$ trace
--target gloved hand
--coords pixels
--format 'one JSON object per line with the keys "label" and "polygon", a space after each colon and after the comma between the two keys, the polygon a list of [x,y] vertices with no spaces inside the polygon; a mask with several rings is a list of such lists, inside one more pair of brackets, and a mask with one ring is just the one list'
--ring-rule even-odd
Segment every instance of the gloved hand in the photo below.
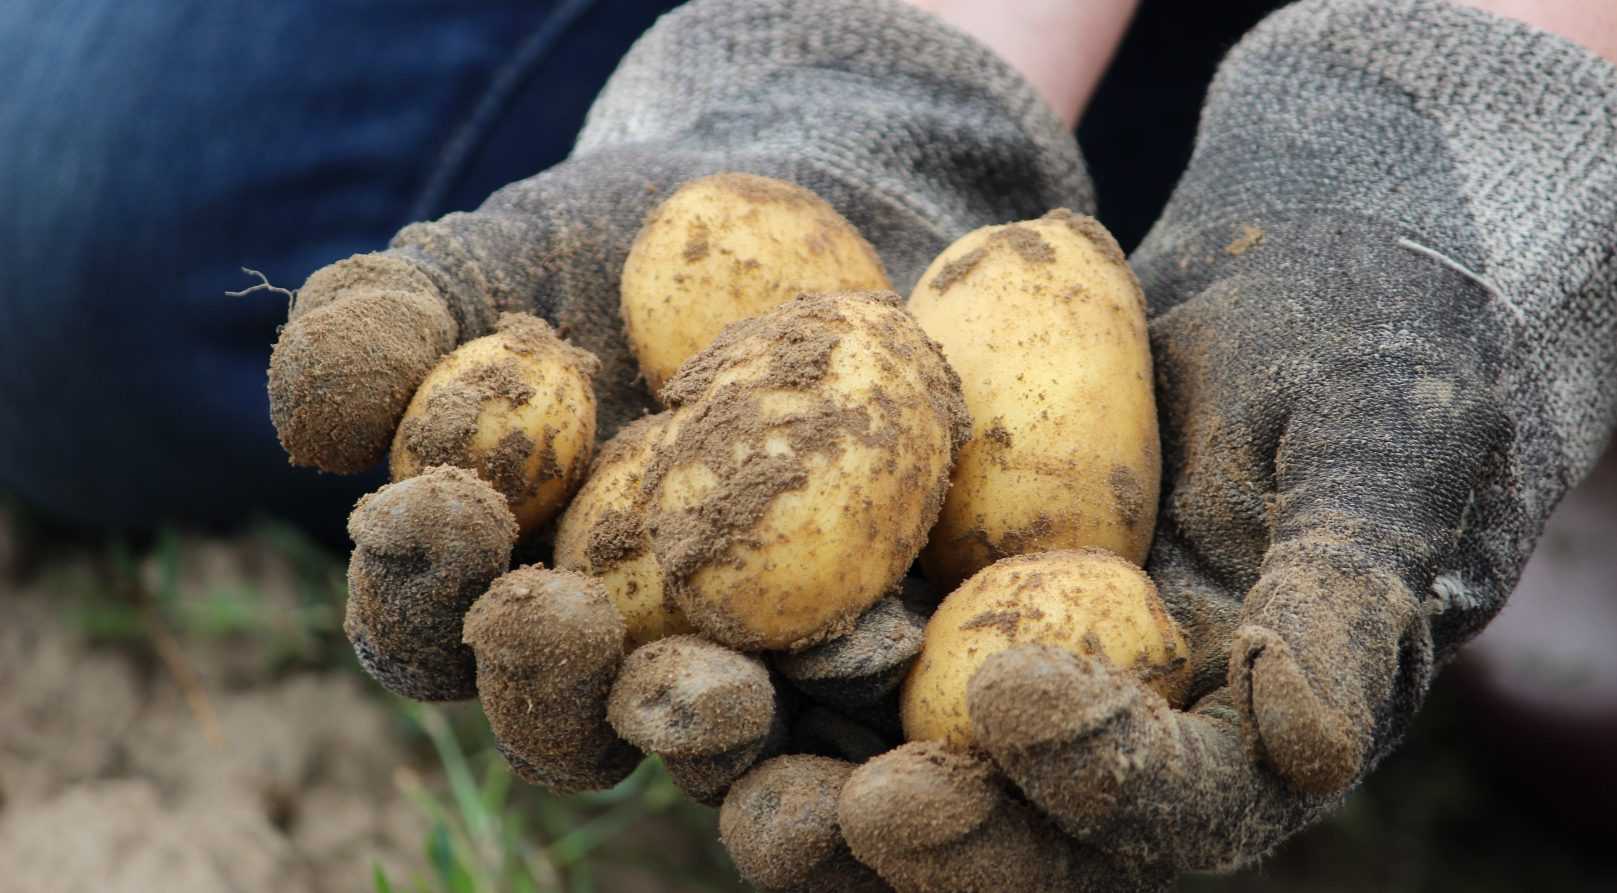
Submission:
{"label": "gloved hand", "polygon": [[[861,0],[699,0],[666,17],[638,43],[600,96],[570,161],[495,193],[480,209],[404,228],[387,251],[348,259],[314,273],[300,291],[270,363],[271,413],[292,461],[334,471],[359,471],[382,459],[409,398],[434,362],[457,343],[487,333],[502,310],[534,312],[602,361],[595,379],[603,437],[651,406],[627,347],[619,311],[619,276],[630,245],[648,211],[682,182],[717,171],[746,171],[797,182],[828,200],[876,246],[894,283],[904,290],[949,241],[980,225],[1039,215],[1051,207],[1093,208],[1092,192],[1071,135],[1016,73],[987,50],[902,3]],[[715,802],[735,778],[791,734],[818,749],[853,756],[886,747],[892,733],[855,720],[890,693],[919,643],[915,617],[884,605],[844,639],[778,666],[689,637],[667,639],[625,655],[623,629],[599,589],[578,578],[520,570],[507,575],[512,533],[493,496],[467,474],[441,469],[395,484],[361,502],[349,524],[357,546],[350,569],[349,632],[364,666],[394,691],[428,700],[481,696],[503,750],[525,778],[564,789],[608,786],[630,771],[641,751],[662,755],[677,780],[696,798]],[[794,711],[784,678],[839,703],[842,712]]]}
{"label": "gloved hand", "polygon": [[750,172],[795,182],[824,197],[874,244],[896,286],[903,291],[950,240],[980,225],[1039,214],[1052,207],[1091,208],[1093,196],[1076,148],[1056,117],[1010,67],[985,49],[896,0],[834,0],[808,5],[779,0],[699,0],[666,16],[634,46],[593,107],[569,161],[499,190],[477,210],[406,227],[385,252],[351,258],[314,273],[302,289],[270,363],[271,408],[278,434],[294,462],[340,472],[360,471],[381,461],[408,399],[437,358],[457,343],[488,333],[501,310],[536,313],[603,362],[596,382],[603,437],[652,405],[626,344],[619,308],[618,280],[630,245],[648,211],[682,182],[723,170]]}
{"label": "gloved hand", "polygon": [[[1332,807],[1400,740],[1436,669],[1500,610],[1551,508],[1596,459],[1617,417],[1617,70],[1591,54],[1527,27],[1432,0],[1306,0],[1271,17],[1229,55],[1210,91],[1193,160],[1162,218],[1132,260],[1151,305],[1167,493],[1149,569],[1194,649],[1194,707],[1181,713],[1112,668],[1037,645],[993,657],[971,681],[968,708],[983,754],[943,754],[930,745],[908,745],[855,769],[840,798],[840,825],[854,853],[900,890],[1103,889],[1085,875],[1100,852],[1149,872],[1228,869],[1255,859]],[[1071,837],[1064,841],[1038,822],[1035,808]]]}

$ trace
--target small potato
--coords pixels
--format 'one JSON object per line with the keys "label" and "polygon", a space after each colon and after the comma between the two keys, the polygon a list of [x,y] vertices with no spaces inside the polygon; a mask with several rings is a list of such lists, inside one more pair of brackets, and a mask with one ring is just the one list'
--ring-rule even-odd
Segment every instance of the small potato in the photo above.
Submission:
{"label": "small potato", "polygon": [[505,497],[523,535],[553,517],[585,476],[594,447],[597,409],[590,379],[599,366],[594,356],[559,339],[544,321],[525,314],[502,314],[493,334],[469,341],[443,358],[422,383],[406,410],[393,444],[390,471],[395,482],[415,475],[428,465],[451,465],[474,471]]}
{"label": "small potato", "polygon": [[656,562],[644,524],[648,499],[641,487],[653,446],[667,428],[668,413],[642,418],[625,427],[602,447],[583,486],[561,517],[556,534],[554,561],[559,569],[575,571],[599,579],[626,626],[629,650],[670,635],[695,631],[675,604],[666,596],[662,572]]}
{"label": "small potato", "polygon": [[1115,241],[1096,220],[1062,210],[1036,220],[980,229],[961,238],[936,259],[915,288],[907,307],[960,375],[974,430],[953,471],[953,485],[921,563],[929,578],[946,590],[1002,557],[1055,549],[1102,547],[1141,565],[1153,538],[1159,490],[1160,450],[1143,292]]}
{"label": "small potato", "polygon": [[647,528],[667,586],[687,618],[707,636],[739,650],[799,649],[847,632],[857,617],[897,583],[918,552],[942,502],[954,453],[970,425],[959,397],[959,382],[936,348],[889,293],[864,292],[805,296],[727,328],[715,343],[684,365],[663,392],[673,411],[646,475],[653,494]]}
{"label": "small potato", "polygon": [[1174,621],[1168,616],[1151,581],[1137,566],[1102,549],[1042,553],[1005,559],[980,572],[944,600],[927,625],[921,656],[903,685],[900,710],[907,739],[940,740],[952,747],[968,747],[975,741],[966,707],[968,684],[973,674],[993,655],[1016,645],[1034,643],[1062,648],[1076,655],[1099,657],[1117,667],[1130,669],[1174,706],[1181,706],[1190,682],[1189,647]]}
{"label": "small potato", "polygon": [[629,341],[650,389],[656,394],[684,361],[710,344],[728,324],[760,314],[803,292],[892,289],[878,256],[854,227],[814,193],[791,183],[750,174],[722,173],[685,183],[649,215],[626,260],[621,281],[621,303]]}

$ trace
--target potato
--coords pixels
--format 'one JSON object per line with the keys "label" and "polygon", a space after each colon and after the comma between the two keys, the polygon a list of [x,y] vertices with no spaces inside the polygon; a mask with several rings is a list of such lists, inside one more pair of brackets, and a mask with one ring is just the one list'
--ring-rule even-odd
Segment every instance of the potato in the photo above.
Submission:
{"label": "potato", "polygon": [[685,183],[649,215],[626,260],[621,281],[621,303],[630,344],[651,391],[658,392],[681,364],[713,341],[728,324],[763,313],[802,292],[892,289],[878,256],[852,225],[814,193],[788,182],[748,174],[722,173]]}
{"label": "potato", "polygon": [[444,464],[473,470],[505,497],[523,535],[552,518],[582,481],[594,449],[596,406],[590,379],[599,365],[594,356],[559,339],[544,321],[525,314],[502,314],[493,334],[469,341],[443,358],[430,372],[407,407],[393,442],[390,471],[395,481],[416,475],[426,466]]}
{"label": "potato", "polygon": [[1154,530],[1160,482],[1159,440],[1143,294],[1114,239],[1093,219],[1059,210],[1037,220],[976,230],[957,241],[933,262],[914,290],[907,307],[960,375],[973,424],[972,439],[961,452],[941,518],[921,559],[927,576],[948,590],[1001,557],[1057,549],[1103,547],[1140,565],[1146,556]]}
{"label": "potato", "polygon": [[602,447],[583,486],[560,518],[555,542],[554,561],[557,567],[594,577],[603,585],[626,626],[629,650],[670,635],[695,631],[678,608],[665,594],[662,573],[656,562],[644,524],[647,500],[641,486],[652,448],[667,427],[668,413],[635,420]]}
{"label": "potato", "polygon": [[1167,614],[1153,584],[1139,568],[1113,553],[1098,549],[1049,552],[1003,559],[974,576],[943,601],[927,625],[920,658],[906,679],[901,694],[901,714],[906,737],[912,740],[941,740],[953,747],[969,747],[974,739],[965,703],[969,679],[991,656],[1019,644],[1042,644],[1063,648],[1077,655],[1098,657],[1119,668],[1129,669],[1174,706],[1181,706],[1190,682],[1189,647],[1177,626]]}
{"label": "potato", "polygon": [[663,392],[673,410],[646,476],[653,494],[647,526],[665,584],[689,621],[713,639],[740,650],[799,649],[846,632],[864,610],[895,586],[923,544],[942,502],[954,453],[968,430],[957,377],[891,293],[868,292],[801,296],[765,314],[728,327],[716,342],[684,365]]}

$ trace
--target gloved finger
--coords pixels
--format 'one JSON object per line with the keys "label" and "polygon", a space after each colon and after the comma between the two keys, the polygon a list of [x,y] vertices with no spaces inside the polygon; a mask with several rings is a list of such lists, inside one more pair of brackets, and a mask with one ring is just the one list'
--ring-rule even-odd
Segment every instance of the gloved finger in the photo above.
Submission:
{"label": "gloved finger", "polygon": [[629,655],[611,689],[605,712],[617,734],[647,753],[660,755],[673,778],[688,795],[700,802],[715,806],[728,787],[758,760],[783,744],[787,725],[787,708],[762,661],[696,636],[682,635],[664,638],[636,649]]}
{"label": "gloved finger", "polygon": [[511,571],[495,581],[465,616],[464,639],[475,654],[479,697],[500,751],[523,779],[561,791],[595,790],[612,786],[631,773],[641,758],[637,750],[618,738],[607,721],[605,701],[623,660],[624,625],[599,582],[575,573],[530,566]]}
{"label": "gloved finger", "polygon": [[361,471],[382,460],[410,398],[437,360],[457,344],[489,333],[501,311],[522,311],[544,318],[568,341],[595,354],[603,366],[594,380],[602,435],[608,435],[652,405],[628,349],[617,309],[619,276],[632,239],[647,210],[682,181],[708,172],[686,157],[637,158],[631,163],[618,163],[604,150],[591,159],[570,161],[493,193],[476,211],[456,213],[401,229],[386,251],[345,259],[312,274],[302,288],[270,358],[269,381],[271,415],[283,445],[294,462],[336,472]]}
{"label": "gloved finger", "polygon": [[1204,699],[1190,712],[1173,711],[1161,697],[1098,658],[1078,657],[1063,649],[1028,644],[992,656],[968,683],[968,709],[977,741],[1036,806],[1074,837],[1124,860],[1171,864],[1184,871],[1233,868],[1263,854],[1318,813],[1321,801],[1296,794],[1252,759],[1242,740],[1239,721],[1224,689]]}
{"label": "gloved finger", "polygon": [[1449,596],[1466,597],[1460,569],[1442,566],[1454,549],[1489,452],[1476,445],[1503,442],[1506,423],[1482,378],[1464,359],[1430,355],[1424,348],[1400,346],[1394,338],[1380,355],[1332,377],[1332,384],[1288,417],[1276,456],[1273,535],[1256,584],[1248,591],[1230,655],[1229,678],[1249,743],[1257,754],[1300,790],[1323,794],[1341,793],[1359,778],[1391,729],[1402,729],[1417,708],[1432,673],[1432,634],[1426,612],[1441,613]]}
{"label": "gloved finger", "polygon": [[720,837],[744,879],[763,891],[803,893],[873,893],[890,889],[872,870],[854,859],[837,825],[837,807],[842,788],[856,766],[852,763],[820,756],[790,755],[763,761],[734,784],[725,797],[719,815]]}
{"label": "gloved finger", "polygon": [[903,745],[858,767],[844,786],[838,809],[838,821],[854,855],[902,893],[996,893],[1007,890],[1050,891],[1141,891],[1166,889],[1171,878],[1161,866],[1120,863],[1073,840],[1026,802],[1019,799],[987,759],[968,753],[949,751],[937,743],[920,742]]}
{"label": "gloved finger", "polygon": [[797,687],[816,701],[845,710],[858,710],[881,702],[895,691],[920,651],[926,618],[906,605],[898,595],[890,595],[878,601],[858,618],[850,632],[833,640],[796,652],[778,653],[773,659],[773,666]]}
{"label": "gloved finger", "polygon": [[473,654],[462,642],[462,623],[467,610],[497,576],[507,571],[518,529],[503,496],[470,472],[440,465],[362,498],[349,518],[348,529],[355,544],[348,570],[349,591],[344,629],[362,666],[387,689],[411,699],[428,701],[465,699],[477,695]]}
{"label": "gloved finger", "polygon": [[459,318],[434,280],[408,258],[385,254],[357,255],[314,272],[299,291],[272,353],[268,376],[271,416],[283,446],[294,463],[341,473],[361,472],[381,461],[408,402],[437,360],[464,338],[479,333],[476,322]]}

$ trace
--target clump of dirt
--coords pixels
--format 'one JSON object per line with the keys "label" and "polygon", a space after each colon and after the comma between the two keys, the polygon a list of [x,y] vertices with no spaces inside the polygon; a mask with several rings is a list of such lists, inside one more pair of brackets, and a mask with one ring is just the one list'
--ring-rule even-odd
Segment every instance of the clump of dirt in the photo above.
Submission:
{"label": "clump of dirt", "polygon": [[464,639],[475,655],[478,695],[501,749],[518,773],[529,781],[562,791],[604,789],[625,778],[638,763],[640,754],[616,736],[607,721],[606,701],[623,659],[625,627],[599,582],[575,573],[528,566],[501,576],[465,615]]}
{"label": "clump of dirt", "polygon": [[376,465],[385,455],[406,406],[437,360],[454,347],[461,330],[438,294],[403,272],[379,281],[368,271],[364,282],[329,299],[306,286],[298,300],[308,308],[295,315],[281,331],[271,357],[268,378],[271,417],[280,440],[293,462],[339,473],[356,473]]}
{"label": "clump of dirt", "polygon": [[1145,517],[1154,507],[1147,504],[1145,487],[1141,483],[1138,477],[1126,466],[1116,465],[1107,478],[1122,522],[1131,529],[1137,528]]}
{"label": "clump of dirt", "polygon": [[1011,250],[1028,264],[1040,265],[1055,262],[1055,250],[1037,231],[1025,226],[1011,224],[995,228],[982,245],[945,264],[933,278],[929,285],[941,295],[966,278],[989,256],[996,250]]}
{"label": "clump of dirt", "polygon": [[1058,208],[1047,212],[1043,219],[1065,222],[1071,230],[1085,238],[1095,246],[1107,260],[1114,264],[1127,265],[1127,256],[1108,229],[1093,217],[1077,213],[1065,208]]}
{"label": "clump of dirt", "polygon": [[757,657],[744,655],[695,636],[682,635],[664,638],[632,652],[612,693],[609,714],[615,727],[629,740],[639,742],[649,751],[675,756],[697,756],[714,754],[761,741],[767,733],[774,713],[774,694],[767,670]]}
{"label": "clump of dirt", "polygon": [[474,474],[457,468],[437,465],[418,476],[389,485],[360,500],[349,520],[349,532],[356,545],[349,565],[349,597],[344,628],[363,666],[388,689],[418,700],[457,700],[476,695],[476,673],[471,651],[461,643],[462,620],[468,608],[508,566],[518,529],[504,498]]}
{"label": "clump of dirt", "polygon": [[874,893],[890,889],[874,873],[854,859],[837,826],[837,805],[840,792],[854,768],[853,764],[825,757],[792,755],[765,761],[735,784],[720,811],[720,835],[743,877],[762,890],[808,893]]}

